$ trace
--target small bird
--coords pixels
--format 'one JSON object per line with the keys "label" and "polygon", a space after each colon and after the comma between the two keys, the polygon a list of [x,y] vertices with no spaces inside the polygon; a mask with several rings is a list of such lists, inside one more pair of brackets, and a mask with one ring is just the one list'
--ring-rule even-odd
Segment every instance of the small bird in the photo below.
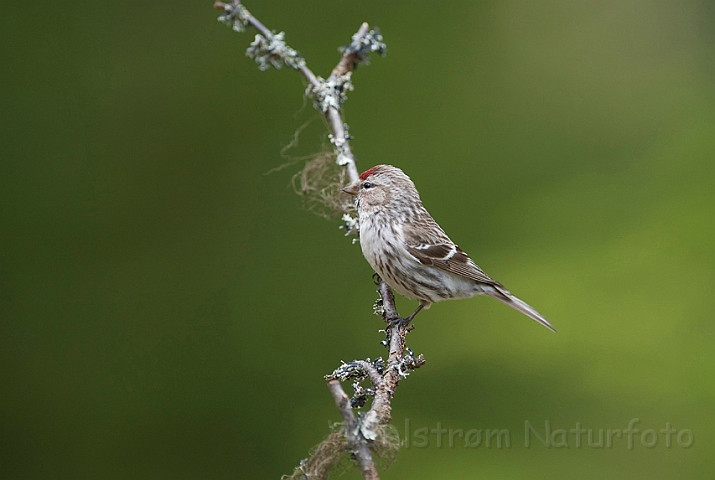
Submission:
{"label": "small bird", "polygon": [[357,180],[341,190],[355,196],[360,228],[360,244],[364,256],[373,269],[389,286],[402,295],[420,302],[416,310],[406,319],[408,323],[423,309],[438,301],[471,297],[477,295],[488,295],[523,313],[551,330],[556,331],[546,319],[532,307],[513,295],[502,285],[484,273],[478,265],[449,238],[424,207],[414,183],[401,169],[388,165],[377,165],[362,173]]}

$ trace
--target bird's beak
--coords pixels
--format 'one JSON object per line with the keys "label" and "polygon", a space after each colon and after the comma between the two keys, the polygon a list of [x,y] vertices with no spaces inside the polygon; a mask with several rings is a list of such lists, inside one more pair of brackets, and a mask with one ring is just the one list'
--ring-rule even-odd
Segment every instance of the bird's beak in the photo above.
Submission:
{"label": "bird's beak", "polygon": [[357,195],[359,192],[359,182],[354,182],[349,185],[341,189],[342,191],[351,195]]}

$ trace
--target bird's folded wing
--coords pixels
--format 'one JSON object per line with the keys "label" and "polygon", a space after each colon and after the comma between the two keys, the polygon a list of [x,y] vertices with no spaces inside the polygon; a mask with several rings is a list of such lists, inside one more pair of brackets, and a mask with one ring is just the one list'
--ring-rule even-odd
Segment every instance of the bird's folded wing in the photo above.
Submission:
{"label": "bird's folded wing", "polygon": [[409,224],[402,226],[407,246],[407,251],[421,263],[425,265],[430,265],[448,272],[503,289],[504,287],[482,271],[480,267],[473,262],[470,257],[449,239],[435,222],[436,231],[432,232],[427,232],[422,229],[416,228]]}

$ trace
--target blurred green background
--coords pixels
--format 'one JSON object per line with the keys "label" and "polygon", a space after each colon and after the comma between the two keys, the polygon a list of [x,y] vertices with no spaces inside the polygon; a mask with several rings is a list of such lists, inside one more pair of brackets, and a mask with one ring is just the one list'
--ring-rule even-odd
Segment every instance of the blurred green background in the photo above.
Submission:
{"label": "blurred green background", "polygon": [[[452,447],[430,434],[426,448],[404,448],[383,479],[601,479],[661,478],[712,479],[715,475],[715,294],[715,8],[711,1],[530,1],[249,1],[246,6],[270,28],[286,31],[289,44],[302,52],[315,73],[326,76],[362,20],[382,28],[389,55],[357,71],[345,111],[361,168],[387,162],[403,168],[415,181],[429,210],[448,233],[490,274],[547,316],[560,332],[556,335],[494,300],[481,298],[440,304],[420,315],[408,343],[428,364],[401,384],[394,402],[394,424],[404,436],[406,420],[412,429],[507,429],[511,448],[466,448],[458,436]],[[290,471],[339,417],[322,378],[343,360],[382,356],[380,320],[371,314],[375,294],[369,266],[337,226],[304,210],[289,183],[301,164],[267,175],[266,171],[287,161],[279,155],[298,127],[316,115],[304,101],[302,81],[294,71],[261,71],[243,54],[254,33],[239,35],[218,23],[210,2],[78,2],[52,3],[6,2],[0,8],[2,40],[0,266],[0,478],[6,479],[181,479],[276,478]],[[616,438],[612,448],[577,447],[570,433],[567,449],[525,444],[525,420],[543,436],[547,420],[553,429],[625,429],[633,418],[660,436],[654,448]],[[323,124],[316,120],[304,131],[292,157],[314,153],[327,141]],[[692,431],[692,446],[665,445],[665,424]],[[400,311],[407,313],[416,305],[400,298]]]}

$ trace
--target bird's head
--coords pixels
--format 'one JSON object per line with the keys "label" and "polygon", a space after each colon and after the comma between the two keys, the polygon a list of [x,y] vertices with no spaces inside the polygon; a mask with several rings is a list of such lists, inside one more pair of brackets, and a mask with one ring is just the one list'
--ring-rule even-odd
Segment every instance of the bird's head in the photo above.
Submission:
{"label": "bird's head", "polygon": [[408,205],[414,202],[420,203],[419,195],[411,179],[399,168],[388,165],[377,165],[362,173],[357,180],[341,190],[357,197],[358,209],[372,209],[390,205]]}

